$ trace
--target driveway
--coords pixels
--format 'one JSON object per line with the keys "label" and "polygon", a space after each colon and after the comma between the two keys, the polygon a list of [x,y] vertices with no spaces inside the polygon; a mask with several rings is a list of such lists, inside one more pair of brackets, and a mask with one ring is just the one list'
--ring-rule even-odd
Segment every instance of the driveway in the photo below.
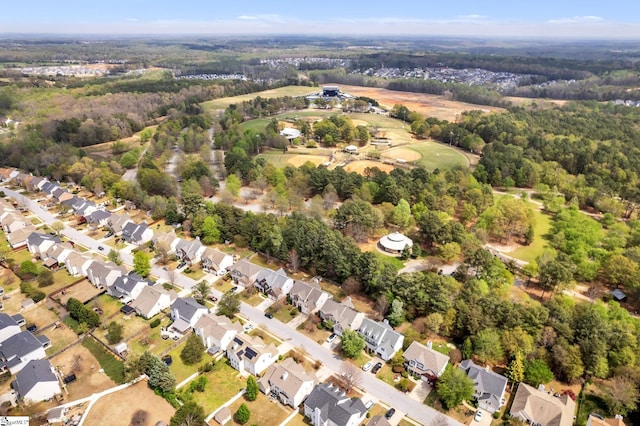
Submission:
{"label": "driveway", "polygon": [[476,410],[478,411],[482,411],[482,417],[480,421],[479,422],[475,420],[475,417],[470,421],[469,426],[490,426],[492,422],[493,419],[492,414],[484,410],[480,409]]}
{"label": "driveway", "polygon": [[422,403],[431,391],[432,387],[424,380],[420,380],[413,390],[409,395],[413,399]]}

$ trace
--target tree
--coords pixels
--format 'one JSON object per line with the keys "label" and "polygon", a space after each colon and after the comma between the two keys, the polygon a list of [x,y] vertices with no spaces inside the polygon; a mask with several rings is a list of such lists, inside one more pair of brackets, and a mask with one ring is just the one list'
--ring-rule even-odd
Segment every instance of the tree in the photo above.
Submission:
{"label": "tree", "polygon": [[626,416],[627,414],[636,410],[638,406],[638,399],[640,395],[637,386],[629,377],[623,376],[616,376],[603,384],[602,389],[602,397],[609,410],[610,413],[620,414]]}
{"label": "tree", "polygon": [[144,374],[148,375],[148,385],[153,389],[157,389],[162,392],[172,392],[175,388],[176,382],[175,378],[171,373],[168,366],[162,360],[148,352],[146,352],[138,358],[132,358],[128,360],[125,366],[126,378],[130,380]]}
{"label": "tree", "polygon": [[362,379],[362,370],[358,366],[353,363],[349,361],[343,361],[341,364],[340,375],[341,373],[341,380],[347,393],[351,392],[354,388],[360,386]]}
{"label": "tree", "polygon": [[90,328],[98,326],[100,323],[100,318],[98,314],[91,309],[90,309],[77,299],[71,297],[67,302],[67,309],[71,317],[80,323],[84,323],[88,327]]}
{"label": "tree", "polygon": [[134,254],[133,267],[134,272],[144,278],[145,278],[150,274],[151,270],[151,265],[149,256],[146,252],[142,251],[138,251]]}
{"label": "tree", "polygon": [[240,304],[239,295],[236,293],[226,293],[221,299],[218,304],[217,315],[223,315],[229,318],[233,318],[240,310]]}
{"label": "tree", "polygon": [[220,242],[220,231],[216,222],[215,217],[211,216],[207,216],[204,220],[201,230],[202,236],[202,240],[203,244],[208,245],[214,244]]}
{"label": "tree", "polygon": [[204,344],[203,344],[201,339],[196,333],[191,333],[188,338],[184,348],[183,349],[180,354],[180,357],[185,365],[192,365],[197,363],[201,361],[205,350]]}
{"label": "tree", "polygon": [[118,250],[111,249],[108,254],[108,260],[116,264],[116,265],[120,265],[123,263]]}
{"label": "tree", "polygon": [[484,329],[477,333],[477,334],[473,340],[474,346],[474,352],[478,355],[479,359],[485,362],[489,360],[496,361],[500,361],[503,357],[504,354],[501,342],[500,336],[495,329]]}
{"label": "tree", "polygon": [[60,233],[65,227],[65,225],[61,222],[60,221],[56,221],[50,225],[51,229],[55,232],[56,235],[60,235]]}
{"label": "tree", "polygon": [[180,406],[170,421],[170,426],[205,426],[205,418],[206,418],[203,407],[194,402],[187,402],[181,406]]}
{"label": "tree", "polygon": [[474,392],[474,384],[473,380],[469,378],[465,372],[459,368],[449,367],[442,375],[439,379],[436,386],[436,392],[446,410],[451,409],[459,405],[462,401],[472,399]]}
{"label": "tree", "polygon": [[109,344],[115,344],[121,341],[122,339],[123,326],[115,321],[111,321],[108,327],[108,330],[106,336]]}
{"label": "tree", "polygon": [[39,274],[37,278],[39,288],[40,287],[46,287],[51,285],[54,284],[54,278],[53,273],[51,270],[45,269]]}
{"label": "tree", "polygon": [[242,424],[246,424],[249,421],[250,417],[250,411],[247,406],[246,404],[242,403],[238,409],[235,414],[235,419],[238,423]]}
{"label": "tree", "polygon": [[405,321],[405,317],[404,304],[400,299],[396,298],[392,302],[390,310],[387,316],[388,321],[391,326],[395,327],[399,325]]}
{"label": "tree", "polygon": [[407,227],[411,218],[411,209],[409,204],[405,199],[400,199],[397,205],[393,208],[392,219],[393,223],[403,229]]}
{"label": "tree", "polygon": [[229,191],[234,197],[237,197],[241,188],[241,182],[239,178],[234,174],[232,174],[228,176],[226,180],[225,189]]}
{"label": "tree", "polygon": [[556,255],[550,252],[546,252],[536,258],[536,262],[538,265],[540,286],[542,287],[544,291],[555,291],[558,286],[569,283],[572,278],[576,268],[569,257],[564,253],[561,252]]}
{"label": "tree", "polygon": [[294,249],[293,249],[289,251],[288,256],[289,264],[293,273],[297,273],[299,271],[300,265],[300,258],[296,250]]}
{"label": "tree", "polygon": [[247,379],[245,396],[248,401],[254,401],[257,397],[259,390],[258,384],[257,383],[255,379],[251,374]]}
{"label": "tree", "polygon": [[513,381],[514,383],[518,383],[524,380],[525,368],[524,366],[522,353],[518,351],[507,367],[506,377]]}
{"label": "tree", "polygon": [[193,288],[192,293],[193,296],[199,303],[204,304],[205,299],[209,296],[210,292],[210,288],[209,283],[205,280],[198,282]]}
{"label": "tree", "polygon": [[355,331],[350,329],[345,329],[341,337],[341,350],[344,356],[348,358],[357,358],[365,346],[365,342],[361,336]]}
{"label": "tree", "polygon": [[554,375],[545,361],[541,359],[534,359],[525,363],[524,376],[524,381],[532,386],[537,387],[541,384],[546,384],[554,379]]}

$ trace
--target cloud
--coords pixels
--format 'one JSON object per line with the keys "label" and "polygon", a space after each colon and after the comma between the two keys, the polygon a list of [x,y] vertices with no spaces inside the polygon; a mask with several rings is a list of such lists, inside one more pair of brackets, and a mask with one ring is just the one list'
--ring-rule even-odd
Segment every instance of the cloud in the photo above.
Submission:
{"label": "cloud", "polygon": [[459,21],[477,21],[484,20],[488,19],[488,16],[476,14],[470,14],[468,15],[457,16],[459,17],[455,18]]}
{"label": "cloud", "polygon": [[576,17],[571,17],[548,20],[547,23],[552,24],[575,24],[592,23],[601,22],[605,19],[597,16],[574,16]]}
{"label": "cloud", "polygon": [[235,19],[242,21],[259,21],[267,23],[283,23],[287,20],[280,15],[274,14],[265,14],[261,15],[240,15]]}

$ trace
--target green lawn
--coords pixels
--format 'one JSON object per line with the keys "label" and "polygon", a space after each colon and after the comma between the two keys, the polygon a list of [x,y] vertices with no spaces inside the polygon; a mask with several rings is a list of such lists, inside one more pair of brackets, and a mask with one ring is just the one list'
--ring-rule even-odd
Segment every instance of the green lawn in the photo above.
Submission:
{"label": "green lawn", "polygon": [[265,129],[267,125],[270,121],[270,119],[263,118],[255,119],[243,122],[240,126],[243,132],[250,130],[255,133],[264,133]]}
{"label": "green lawn", "polygon": [[268,333],[264,330],[262,329],[263,325],[258,328],[254,328],[250,333],[247,333],[252,336],[256,336],[261,338],[267,346],[268,345],[273,343],[277,347],[281,342]]}
{"label": "green lawn", "polygon": [[162,340],[160,331],[162,326],[166,326],[172,321],[168,318],[163,318],[160,326],[152,328],[146,333],[144,333],[130,340],[128,344],[131,352],[140,355],[142,355],[146,350],[158,356],[163,352],[171,347],[176,342],[171,339]]}
{"label": "green lawn", "polygon": [[82,345],[89,350],[99,363],[109,377],[115,382],[119,384],[124,383],[124,363],[118,359],[102,345],[91,337],[83,339]]}
{"label": "green lawn", "polygon": [[199,267],[194,268],[196,269],[190,269],[189,268],[190,272],[184,272],[184,275],[194,280],[198,281],[205,277],[206,273]]}
{"label": "green lawn", "polygon": [[537,206],[532,203],[530,204],[534,210],[535,223],[534,232],[534,241],[528,246],[520,247],[509,253],[509,256],[528,262],[534,261],[539,256],[540,256],[548,245],[547,237],[551,228],[551,220],[550,216],[537,209]]}
{"label": "green lawn", "polygon": [[298,309],[291,305],[283,305],[277,312],[272,310],[268,312],[272,312],[275,318],[284,323],[287,323],[293,319],[298,313]]}
{"label": "green lawn", "polygon": [[190,376],[197,371],[199,366],[211,361],[211,357],[205,353],[203,355],[202,362],[192,365],[185,365],[180,357],[180,354],[184,347],[186,343],[186,339],[182,343],[171,351],[169,353],[172,357],[173,362],[170,367],[170,370],[174,375],[178,384]]}
{"label": "green lawn", "polygon": [[[268,397],[259,392],[257,398],[253,401],[248,401],[244,398],[240,398],[228,407],[234,414],[242,403],[246,404],[251,414],[248,424],[265,425],[278,425],[287,418],[287,417],[292,411],[291,407],[281,405],[275,401],[270,401]],[[229,424],[239,424],[234,420]]]}
{"label": "green lawn", "polygon": [[284,154],[280,152],[279,153],[273,152],[269,152],[260,154],[255,158],[264,158],[267,162],[271,164],[277,168],[282,168],[289,165],[288,160],[299,154]]}
{"label": "green lawn", "polygon": [[122,306],[122,303],[118,300],[105,293],[101,295],[88,304],[89,308],[98,307],[104,311],[100,318],[104,321],[112,315],[117,313]]}
{"label": "green lawn", "polygon": [[304,96],[318,91],[320,89],[317,88],[301,86],[287,86],[279,88],[264,91],[231,97],[222,98],[204,102],[201,105],[207,112],[216,110],[223,109],[232,104],[238,103],[254,99],[258,96],[265,98],[271,98],[289,96]]}
{"label": "green lawn", "polygon": [[390,385],[395,387],[396,383],[393,379],[396,374],[392,370],[390,366],[386,364],[383,364],[383,366],[377,374],[377,378],[381,380]]}
{"label": "green lawn", "polygon": [[15,265],[19,265],[23,263],[25,261],[29,261],[33,258],[31,254],[26,247],[16,252],[12,252],[8,255],[8,259],[12,260]]}
{"label": "green lawn", "polygon": [[[238,371],[232,368],[225,359],[216,363],[212,371],[205,374],[208,380],[204,393],[194,392],[193,394],[195,402],[202,406],[206,414],[209,414],[226,402],[232,397],[245,387],[246,381],[239,378]],[[176,361],[174,356],[174,365]]]}
{"label": "green lawn", "polygon": [[429,170],[440,169],[449,169],[459,165],[464,166],[468,164],[465,156],[455,149],[444,144],[433,141],[427,141],[402,147],[418,152],[422,157],[417,163]]}

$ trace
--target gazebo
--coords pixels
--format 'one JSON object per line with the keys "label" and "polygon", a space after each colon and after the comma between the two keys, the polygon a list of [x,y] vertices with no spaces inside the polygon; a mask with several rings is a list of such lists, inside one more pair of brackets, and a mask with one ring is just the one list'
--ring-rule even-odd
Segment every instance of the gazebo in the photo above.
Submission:
{"label": "gazebo", "polygon": [[385,251],[389,253],[397,254],[401,254],[407,248],[411,248],[413,245],[413,241],[409,238],[402,234],[397,232],[394,232],[383,237],[379,240],[379,244],[381,248]]}
{"label": "gazebo", "polygon": [[280,133],[280,135],[291,141],[301,136],[301,134],[300,130],[293,128],[284,128]]}

